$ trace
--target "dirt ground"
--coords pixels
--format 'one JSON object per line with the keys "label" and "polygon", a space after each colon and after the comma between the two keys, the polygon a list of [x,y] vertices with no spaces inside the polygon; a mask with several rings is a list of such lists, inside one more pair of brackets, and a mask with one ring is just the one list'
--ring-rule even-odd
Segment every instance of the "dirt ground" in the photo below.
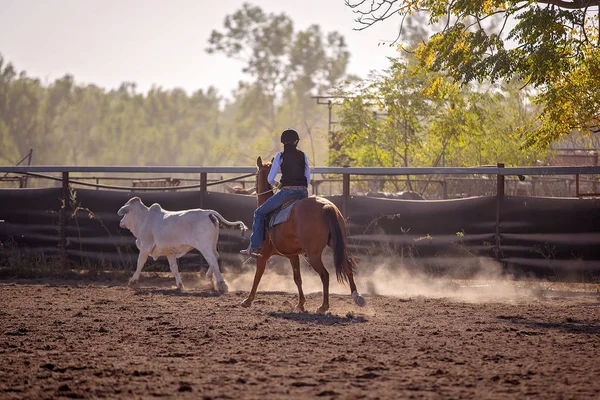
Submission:
{"label": "dirt ground", "polygon": [[[600,301],[596,292],[573,287],[530,286],[523,289],[511,284],[446,283],[447,292],[432,284],[427,291],[406,287],[391,294],[363,280],[362,285],[369,305],[358,309],[343,288],[332,287],[330,315],[316,315],[313,311],[320,304],[321,294],[308,282],[307,313],[293,312],[296,296],[291,277],[266,276],[253,306],[248,309],[239,306],[251,286],[229,277],[230,293],[221,296],[204,285],[189,285],[190,278],[184,275],[185,292],[176,292],[172,278],[143,277],[135,290],[120,282],[0,281],[0,399],[102,398],[180,398],[184,399],[345,398],[454,398],[510,398],[571,399],[600,398]],[[278,292],[277,280],[287,281]]]}

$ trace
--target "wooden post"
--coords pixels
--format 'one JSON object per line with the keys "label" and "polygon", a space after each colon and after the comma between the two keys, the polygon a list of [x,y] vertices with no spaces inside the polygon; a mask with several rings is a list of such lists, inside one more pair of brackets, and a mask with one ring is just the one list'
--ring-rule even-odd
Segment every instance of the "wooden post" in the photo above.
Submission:
{"label": "wooden post", "polygon": [[[594,194],[598,193],[597,183],[597,179],[595,179],[594,175],[590,176],[592,177],[593,183],[592,182],[593,188],[593,192]],[[594,166],[598,166],[599,157],[597,152],[598,151],[594,152]]]}
{"label": "wooden post", "polygon": [[[501,255],[500,225],[500,220],[501,203],[503,199],[505,190],[505,179],[504,175],[498,174],[497,177],[497,187],[496,210],[495,233],[495,256],[498,261]],[[504,168],[504,163],[498,163],[497,166],[499,168]]]}
{"label": "wooden post", "polygon": [[62,172],[62,203],[61,208],[59,212],[59,241],[60,261],[63,268],[67,268],[68,264],[67,249],[67,237],[66,232],[67,218],[67,214],[70,208],[69,201],[69,172]]}
{"label": "wooden post", "polygon": [[346,220],[348,216],[348,211],[347,207],[348,199],[350,195],[350,175],[348,174],[343,174],[343,189],[342,210],[342,214]]}
{"label": "wooden post", "polygon": [[446,176],[444,173],[443,177],[444,177],[441,183],[442,184],[443,194],[443,198],[444,200],[448,199],[448,192]]}
{"label": "wooden post", "polygon": [[576,191],[576,197],[580,197],[580,181],[579,174],[577,174],[575,175]]}
{"label": "wooden post", "polygon": [[207,173],[203,171],[200,175],[200,208],[204,208],[207,189]]}

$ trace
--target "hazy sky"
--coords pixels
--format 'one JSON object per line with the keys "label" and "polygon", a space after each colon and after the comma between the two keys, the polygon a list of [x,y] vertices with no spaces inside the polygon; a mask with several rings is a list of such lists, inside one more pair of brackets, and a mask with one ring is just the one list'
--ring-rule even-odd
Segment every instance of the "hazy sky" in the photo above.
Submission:
{"label": "hazy sky", "polygon": [[[20,71],[25,70],[29,76],[37,77],[49,82],[68,73],[73,75],[77,83],[92,83],[108,89],[118,87],[122,81],[132,81],[138,84],[138,90],[145,92],[153,85],[168,89],[180,86],[189,92],[214,85],[222,95],[228,95],[243,76],[241,69],[243,64],[220,55],[211,55],[204,52],[212,29],[221,29],[224,17],[240,8],[243,0],[97,0],[0,0],[0,53]],[[252,0],[251,4],[257,5],[267,12],[285,12],[295,24],[295,30],[303,29],[312,24],[319,24],[324,32],[337,30],[346,37],[351,55],[349,72],[365,77],[369,71],[385,68],[388,64],[386,56],[393,56],[396,51],[387,46],[378,46],[378,42],[394,40],[399,22],[391,20],[362,32],[353,31],[355,15],[344,4],[344,0]]]}

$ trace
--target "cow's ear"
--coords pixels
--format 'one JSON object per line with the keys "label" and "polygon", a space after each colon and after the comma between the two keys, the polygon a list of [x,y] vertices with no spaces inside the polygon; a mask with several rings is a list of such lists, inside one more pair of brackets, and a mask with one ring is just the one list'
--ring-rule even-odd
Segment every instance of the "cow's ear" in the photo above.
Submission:
{"label": "cow's ear", "polygon": [[261,158],[260,155],[257,159],[257,167],[261,168],[263,165],[263,163]]}

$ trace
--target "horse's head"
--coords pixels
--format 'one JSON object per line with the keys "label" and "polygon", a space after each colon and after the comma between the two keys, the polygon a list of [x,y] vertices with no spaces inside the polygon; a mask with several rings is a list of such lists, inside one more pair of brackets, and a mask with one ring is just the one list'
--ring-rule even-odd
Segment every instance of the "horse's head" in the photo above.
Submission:
{"label": "horse's head", "polygon": [[272,186],[268,181],[268,176],[271,169],[273,159],[271,162],[263,162],[260,156],[257,159],[256,185],[256,190],[257,196],[266,195],[270,198]]}

